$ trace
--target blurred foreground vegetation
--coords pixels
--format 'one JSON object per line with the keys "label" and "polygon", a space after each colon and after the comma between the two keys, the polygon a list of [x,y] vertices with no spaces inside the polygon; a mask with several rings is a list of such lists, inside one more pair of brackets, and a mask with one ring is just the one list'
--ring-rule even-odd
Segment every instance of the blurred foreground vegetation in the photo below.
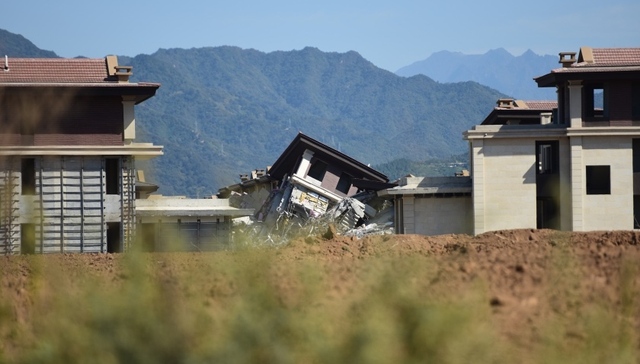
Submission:
{"label": "blurred foreground vegetation", "polygon": [[[501,323],[492,312],[486,284],[482,279],[453,284],[440,267],[448,261],[422,255],[402,256],[372,255],[363,259],[336,258],[324,255],[315,243],[297,242],[294,247],[249,249],[212,253],[131,253],[116,255],[64,255],[0,257],[0,363],[196,363],[209,362],[232,363],[556,363],[631,363],[639,360],[638,337],[629,318],[636,314],[639,292],[624,280],[632,280],[637,270],[623,272],[618,300],[622,301],[622,312],[611,310],[605,303],[581,306],[569,316],[566,312],[552,312],[542,324],[541,341],[523,343],[501,334]],[[553,289],[572,286],[577,278],[563,259],[555,265]],[[566,297],[567,304],[582,299],[573,294]]]}

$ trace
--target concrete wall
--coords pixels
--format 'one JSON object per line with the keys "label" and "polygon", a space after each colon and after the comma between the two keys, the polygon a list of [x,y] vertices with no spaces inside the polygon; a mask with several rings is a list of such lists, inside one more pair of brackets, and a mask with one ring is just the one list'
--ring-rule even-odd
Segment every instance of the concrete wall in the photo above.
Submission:
{"label": "concrete wall", "polygon": [[593,165],[606,165],[610,166],[611,195],[586,195],[586,177],[582,179],[583,203],[583,230],[616,230],[633,229],[633,184],[632,137],[613,137],[582,137],[582,173],[585,173],[586,166]]}
{"label": "concrete wall", "polygon": [[536,204],[535,139],[493,139],[473,140],[472,150],[474,224],[474,233],[478,234],[488,231],[505,229],[536,228]]}
{"label": "concrete wall", "polygon": [[472,203],[471,196],[455,196],[451,197],[417,196],[412,199],[413,204],[407,204],[406,201],[403,205],[405,222],[412,214],[415,222],[413,225],[413,231],[407,231],[405,228],[405,233],[411,233],[427,235],[454,234],[469,234],[473,233],[472,224]]}
{"label": "concrete wall", "polygon": [[[119,157],[120,168],[116,181],[119,185],[118,194],[106,194],[106,176],[103,158],[99,156],[92,157],[70,156],[35,156],[35,194],[26,196],[22,190],[22,181],[21,158],[7,158],[0,169],[1,190],[7,193],[10,189],[14,203],[13,218],[7,216],[9,210],[5,208],[0,215],[0,251],[7,253],[18,253],[24,249],[20,238],[22,229],[27,223],[35,229],[35,245],[32,249],[36,253],[80,252],[105,252],[112,248],[120,250],[132,235],[135,222],[133,192],[134,185],[132,161],[130,157]],[[113,222],[122,224],[117,238],[120,248],[110,247],[107,234],[108,224]],[[9,174],[14,185],[10,188],[7,183]],[[5,207],[7,199],[3,197],[1,207]],[[12,234],[2,234],[3,231],[12,231]]]}

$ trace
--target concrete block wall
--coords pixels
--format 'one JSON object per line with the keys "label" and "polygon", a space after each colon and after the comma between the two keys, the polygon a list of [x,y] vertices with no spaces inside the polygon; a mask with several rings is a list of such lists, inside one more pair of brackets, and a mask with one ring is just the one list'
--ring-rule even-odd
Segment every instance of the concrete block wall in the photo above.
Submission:
{"label": "concrete block wall", "polygon": [[[420,222],[414,225],[414,231],[411,233],[427,235],[434,235],[460,233],[472,234],[472,203],[471,196],[455,196],[449,197],[417,196],[410,205],[404,204],[405,219],[408,214],[413,214],[415,221]],[[413,209],[413,211],[408,211],[408,209]]]}
{"label": "concrete block wall", "polygon": [[536,228],[536,204],[535,139],[486,139],[482,141],[482,147],[474,153],[473,167],[474,203],[475,214],[474,219],[474,233],[477,234],[488,231],[505,229]]}
{"label": "concrete block wall", "polygon": [[610,136],[605,138],[601,137],[582,137],[582,165],[575,168],[581,168],[582,173],[585,173],[586,166],[595,165],[610,165],[610,172],[611,194],[607,195],[586,195],[586,178],[582,181],[583,185],[583,230],[633,230],[633,167],[632,138],[623,136],[617,137]]}

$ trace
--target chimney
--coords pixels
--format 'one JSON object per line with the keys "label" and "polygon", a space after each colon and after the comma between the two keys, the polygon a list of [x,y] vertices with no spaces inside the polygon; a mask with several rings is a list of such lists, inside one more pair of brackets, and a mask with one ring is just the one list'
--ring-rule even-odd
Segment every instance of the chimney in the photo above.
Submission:
{"label": "chimney", "polygon": [[124,83],[129,82],[129,78],[132,74],[132,66],[122,66],[118,65],[117,56],[110,55],[106,57],[107,69],[109,76],[116,76],[119,83]]}
{"label": "chimney", "polygon": [[560,52],[559,55],[559,63],[561,63],[564,69],[565,68],[569,67],[576,62],[576,52]]}
{"label": "chimney", "polygon": [[541,121],[541,125],[551,124],[552,120],[552,113],[550,112],[544,112],[540,114]]}
{"label": "chimney", "polygon": [[511,98],[502,98],[497,101],[498,108],[504,108],[511,109],[515,107],[515,100]]}

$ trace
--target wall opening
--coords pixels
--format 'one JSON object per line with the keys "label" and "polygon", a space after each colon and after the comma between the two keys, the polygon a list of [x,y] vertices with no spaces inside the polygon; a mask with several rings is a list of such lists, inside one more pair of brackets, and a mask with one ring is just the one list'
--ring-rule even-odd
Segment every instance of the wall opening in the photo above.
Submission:
{"label": "wall opening", "polygon": [[35,195],[36,189],[36,179],[35,162],[35,158],[23,158],[21,161],[21,190],[22,195]]}
{"label": "wall opening", "polygon": [[115,253],[122,252],[121,224],[120,222],[107,222],[107,253]]}
{"label": "wall opening", "polygon": [[608,120],[609,117],[607,103],[608,105],[608,94],[605,87],[601,84],[587,84],[583,86],[583,118],[587,121],[591,121]]}
{"label": "wall opening", "polygon": [[348,193],[351,187],[352,181],[352,177],[346,173],[342,173],[336,187],[336,190],[345,194],[349,194]]}
{"label": "wall opening", "polygon": [[32,223],[25,223],[20,225],[21,231],[20,235],[21,241],[20,250],[21,254],[35,254],[36,232],[36,225]]}
{"label": "wall opening", "polygon": [[120,190],[119,175],[120,170],[119,165],[119,158],[105,158],[105,168],[106,190],[106,194],[119,194]]}
{"label": "wall opening", "polygon": [[596,166],[586,166],[586,193],[589,195],[606,195],[611,194],[610,166],[603,166],[600,165]]}
{"label": "wall opening", "polygon": [[327,167],[327,163],[324,162],[320,160],[315,160],[311,165],[311,166],[308,173],[307,172],[307,176],[315,179],[319,181],[322,181],[324,177]]}
{"label": "wall opening", "polygon": [[559,141],[536,141],[536,224],[537,228],[560,229],[559,203],[560,199]]}

